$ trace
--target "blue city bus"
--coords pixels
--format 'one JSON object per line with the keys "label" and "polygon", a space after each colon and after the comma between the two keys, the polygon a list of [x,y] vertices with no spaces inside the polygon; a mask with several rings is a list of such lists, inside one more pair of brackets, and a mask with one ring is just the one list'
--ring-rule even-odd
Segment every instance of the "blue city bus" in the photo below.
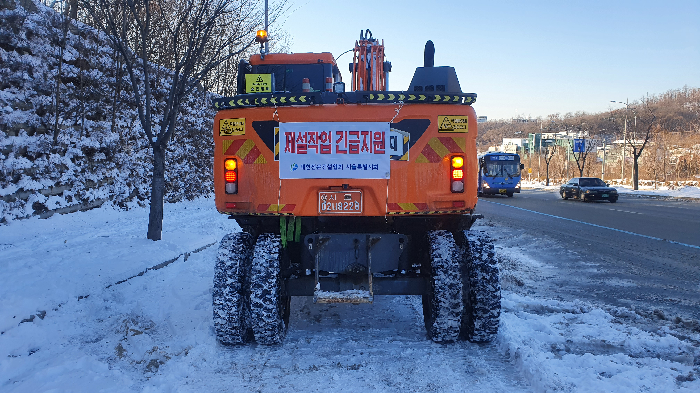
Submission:
{"label": "blue city bus", "polygon": [[497,152],[489,152],[478,157],[479,163],[478,190],[478,196],[495,194],[506,195],[511,198],[514,193],[520,193],[521,185],[521,170],[525,167],[520,162],[520,158],[518,154]]}

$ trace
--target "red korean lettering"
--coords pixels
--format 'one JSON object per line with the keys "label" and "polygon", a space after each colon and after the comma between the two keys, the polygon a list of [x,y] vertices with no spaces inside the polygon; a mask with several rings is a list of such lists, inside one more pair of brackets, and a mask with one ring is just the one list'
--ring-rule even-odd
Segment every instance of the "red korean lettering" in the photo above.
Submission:
{"label": "red korean lettering", "polygon": [[349,154],[359,154],[360,150],[360,131],[349,131],[348,134],[348,148]]}
{"label": "red korean lettering", "polygon": [[296,146],[297,154],[307,154],[307,144],[306,133],[302,132],[300,132],[296,138]]}
{"label": "red korean lettering", "polygon": [[314,149],[317,155],[319,152],[317,140],[317,133],[314,131],[310,131],[308,132],[307,133],[307,139],[308,143],[307,144],[307,148],[309,151]]}
{"label": "red korean lettering", "polygon": [[331,132],[329,131],[323,131],[319,134],[318,138],[320,154],[331,154]]}
{"label": "red korean lettering", "polygon": [[[336,131],[336,136],[338,136],[335,143],[336,147],[336,154],[347,154],[347,139],[345,135],[345,131]],[[346,149],[341,149],[341,147],[343,147]]]}
{"label": "red korean lettering", "polygon": [[385,154],[385,133],[381,131],[376,131],[378,132],[373,132],[373,140],[374,154]]}
{"label": "red korean lettering", "polygon": [[287,153],[295,153],[295,133],[293,132],[285,132],[285,148],[284,152]]}
{"label": "red korean lettering", "polygon": [[371,131],[361,131],[362,139],[362,143],[361,152],[365,152],[370,153],[372,152],[372,140]]}

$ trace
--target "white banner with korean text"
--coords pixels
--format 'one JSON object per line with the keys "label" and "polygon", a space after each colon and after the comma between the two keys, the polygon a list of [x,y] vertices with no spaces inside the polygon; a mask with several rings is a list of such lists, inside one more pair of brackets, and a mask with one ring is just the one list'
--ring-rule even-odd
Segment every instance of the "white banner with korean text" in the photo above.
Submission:
{"label": "white banner with korean text", "polygon": [[386,179],[390,178],[390,156],[392,152],[387,143],[390,131],[390,123],[370,122],[306,122],[302,123],[280,123],[279,132],[279,157],[280,179],[333,178]]}

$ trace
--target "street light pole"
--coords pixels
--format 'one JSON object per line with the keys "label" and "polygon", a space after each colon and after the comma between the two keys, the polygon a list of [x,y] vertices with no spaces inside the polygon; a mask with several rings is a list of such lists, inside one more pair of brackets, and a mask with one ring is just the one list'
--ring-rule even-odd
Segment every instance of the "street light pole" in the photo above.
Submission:
{"label": "street light pole", "polygon": [[624,171],[625,165],[626,145],[626,141],[627,125],[629,105],[629,101],[627,98],[626,103],[615,101],[610,102],[615,103],[621,104],[626,106],[625,119],[623,137],[622,159],[621,168],[621,180],[624,185],[625,178]]}

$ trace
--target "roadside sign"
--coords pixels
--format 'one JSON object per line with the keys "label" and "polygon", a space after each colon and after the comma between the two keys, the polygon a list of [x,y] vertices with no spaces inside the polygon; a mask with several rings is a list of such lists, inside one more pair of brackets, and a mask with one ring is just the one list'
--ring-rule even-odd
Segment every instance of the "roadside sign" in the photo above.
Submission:
{"label": "roadside sign", "polygon": [[574,139],[574,145],[573,152],[576,153],[580,153],[585,152],[585,139]]}
{"label": "roadside sign", "polygon": [[528,168],[528,174],[531,174],[532,172],[532,168]]}

